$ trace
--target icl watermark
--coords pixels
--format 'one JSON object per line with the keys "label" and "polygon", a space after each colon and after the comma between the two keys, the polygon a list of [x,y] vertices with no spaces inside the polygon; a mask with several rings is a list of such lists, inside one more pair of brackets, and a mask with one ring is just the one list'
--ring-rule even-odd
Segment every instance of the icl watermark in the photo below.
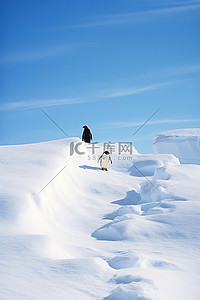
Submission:
{"label": "icl watermark", "polygon": [[[91,143],[86,146],[87,150],[88,148],[90,152],[91,150],[91,155],[95,155],[96,150],[98,149],[102,149],[102,152],[106,151],[106,150],[110,152],[110,154],[116,153],[119,155],[124,154],[122,153],[127,153],[130,155],[132,155],[133,151],[133,147],[132,142],[117,142],[119,143],[104,142],[103,145],[99,146],[100,144],[97,142],[93,143]],[[86,154],[85,152],[80,150],[81,145],[85,144],[86,143],[80,142],[76,143],[72,142],[70,144],[70,156],[74,155],[75,153],[79,155],[83,155]]]}

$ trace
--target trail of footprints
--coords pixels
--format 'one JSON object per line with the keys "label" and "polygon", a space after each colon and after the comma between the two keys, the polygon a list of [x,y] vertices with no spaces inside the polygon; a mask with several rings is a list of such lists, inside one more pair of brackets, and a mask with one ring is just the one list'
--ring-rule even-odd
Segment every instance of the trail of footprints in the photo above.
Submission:
{"label": "trail of footprints", "polygon": [[[110,295],[103,299],[105,300],[134,299],[151,300],[143,294],[144,285],[148,285],[148,289],[157,289],[154,283],[150,280],[140,276],[136,276],[129,273],[133,272],[132,268],[144,268],[155,268],[173,270],[178,270],[177,266],[171,263],[160,260],[153,259],[146,255],[135,253],[137,252],[126,252],[120,251],[111,259],[107,260],[108,265],[116,270],[123,272],[123,275],[114,275],[110,282],[110,283],[114,283],[119,286],[113,290]],[[121,207],[111,213],[104,216],[104,219],[112,221],[97,230],[91,235],[100,240],[104,240],[111,241],[124,239],[120,237],[124,232],[119,233],[114,231],[113,230],[109,236],[108,232],[111,228],[115,228],[116,224],[133,217],[134,215],[143,218],[153,215],[164,214],[173,212],[176,208],[172,201],[186,200],[184,199],[168,198],[164,196],[163,199],[153,202],[148,202],[142,203],[140,195],[134,191],[129,191],[124,199],[113,202],[114,203],[120,205]],[[153,218],[150,222],[154,222]]]}

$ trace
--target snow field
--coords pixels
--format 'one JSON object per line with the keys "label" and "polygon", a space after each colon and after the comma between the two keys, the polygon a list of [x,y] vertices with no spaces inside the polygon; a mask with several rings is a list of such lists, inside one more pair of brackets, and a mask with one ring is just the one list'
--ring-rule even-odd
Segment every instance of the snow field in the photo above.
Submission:
{"label": "snow field", "polygon": [[[109,172],[102,172],[96,161],[88,160],[88,150],[84,144],[80,149],[85,151],[85,155],[69,155],[70,144],[81,140],[69,139],[30,145],[0,147],[2,169],[0,202],[1,214],[0,224],[1,252],[0,261],[1,299],[86,299],[110,299],[114,300],[151,299],[159,300],[172,299],[199,299],[198,277],[199,249],[199,177],[200,165],[181,165],[178,159],[171,154],[141,155],[134,151],[132,160],[119,160],[116,154],[112,155],[113,165],[109,167]],[[41,192],[42,188],[66,165],[63,171]]]}

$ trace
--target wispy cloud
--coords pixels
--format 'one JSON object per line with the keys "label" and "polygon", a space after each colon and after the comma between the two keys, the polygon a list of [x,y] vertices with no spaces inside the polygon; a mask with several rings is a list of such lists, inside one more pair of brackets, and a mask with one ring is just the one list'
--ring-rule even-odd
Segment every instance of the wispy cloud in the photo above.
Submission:
{"label": "wispy cloud", "polygon": [[63,99],[45,100],[35,100],[29,101],[31,100],[15,102],[6,103],[1,105],[0,108],[1,111],[19,109],[29,109],[42,108],[54,106],[60,106],[70,104],[75,104],[83,102],[85,100],[78,98],[71,98],[67,99]]}
{"label": "wispy cloud", "polygon": [[100,91],[94,92],[94,94],[89,97],[85,97],[67,98],[61,99],[39,100],[31,100],[11,102],[0,105],[0,111],[19,109],[32,109],[45,107],[56,106],[68,105],[84,103],[98,101],[102,101],[106,99],[113,98],[124,97],[132,95],[134,95],[142,93],[149,91],[156,90],[169,86],[173,86],[180,83],[185,82],[185,80],[180,80],[182,81],[171,81],[150,85],[137,88],[134,87],[130,88],[113,89],[108,91],[103,91],[105,92]]}
{"label": "wispy cloud", "polygon": [[70,53],[74,51],[78,48],[87,45],[83,43],[80,44],[74,44],[63,46],[53,47],[49,49],[45,50],[39,50],[27,52],[13,53],[5,55],[0,57],[0,63],[6,63],[21,62],[25,62],[29,61],[38,60],[40,59],[54,57],[67,54],[68,53]]}
{"label": "wispy cloud", "polygon": [[143,93],[149,91],[156,90],[169,86],[173,86],[180,83],[187,81],[188,80],[181,80],[177,81],[170,81],[159,83],[137,88],[135,87],[131,88],[127,88],[115,89],[108,91],[103,95],[103,94],[99,97],[103,98],[113,98],[125,96],[129,96]]}
{"label": "wispy cloud", "polygon": [[173,68],[170,70],[174,72],[173,73],[183,74],[186,73],[192,73],[199,72],[200,70],[200,64],[195,64],[197,65],[188,65],[175,68]]}
{"label": "wispy cloud", "polygon": [[108,15],[103,15],[95,16],[96,20],[94,21],[92,20],[84,23],[76,24],[71,25],[58,28],[55,30],[65,30],[74,28],[87,28],[92,27],[109,26],[136,22],[147,21],[156,18],[161,18],[170,16],[174,14],[190,11],[195,11],[199,9],[200,9],[200,1],[194,1],[190,2],[186,2],[172,3],[172,7],[166,7],[157,9],[153,9],[142,11],[135,12],[131,13],[116,14]]}
{"label": "wispy cloud", "polygon": [[[200,122],[200,119],[167,119],[163,120],[149,121],[147,125],[161,124],[178,123],[185,123]],[[115,122],[108,124],[107,123],[107,128],[124,128],[140,126],[145,122],[129,122],[125,121],[123,122]]]}
{"label": "wispy cloud", "polygon": [[159,78],[168,76],[169,77],[175,78],[177,77],[181,78],[182,76],[186,76],[200,72],[200,64],[196,63],[198,64],[179,65],[169,66],[166,67],[165,65],[162,69],[160,65],[160,67],[159,69],[155,69],[148,71],[148,77],[153,78],[157,78],[159,75]]}

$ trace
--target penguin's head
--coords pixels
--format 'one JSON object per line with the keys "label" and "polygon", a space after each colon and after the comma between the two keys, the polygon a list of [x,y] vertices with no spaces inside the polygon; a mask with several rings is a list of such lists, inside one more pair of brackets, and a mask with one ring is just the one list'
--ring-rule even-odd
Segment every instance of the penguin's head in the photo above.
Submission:
{"label": "penguin's head", "polygon": [[107,155],[109,155],[109,151],[107,151],[103,152]]}

